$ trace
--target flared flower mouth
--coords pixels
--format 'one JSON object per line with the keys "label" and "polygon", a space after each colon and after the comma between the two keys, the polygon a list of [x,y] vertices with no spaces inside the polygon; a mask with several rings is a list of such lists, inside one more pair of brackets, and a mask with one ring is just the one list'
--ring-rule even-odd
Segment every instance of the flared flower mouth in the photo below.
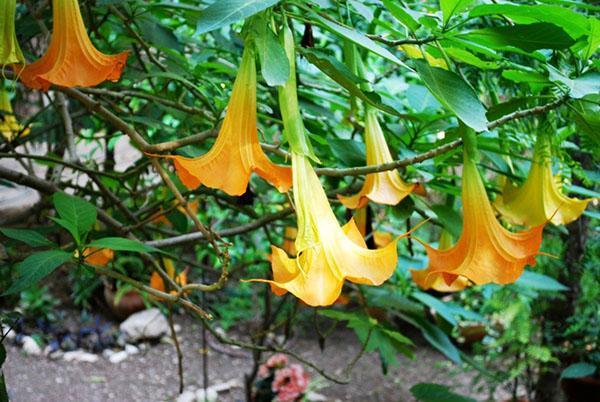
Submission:
{"label": "flared flower mouth", "polygon": [[79,7],[78,0],[53,0],[53,32],[49,47],[44,55],[37,61],[26,66],[22,71],[20,77],[22,82],[28,87],[45,91],[52,85],[68,87],[86,87],[95,86],[107,80],[112,81],[119,81],[128,56],[128,52],[123,52],[116,55],[106,55],[97,50],[92,43],[87,33]]}
{"label": "flared flower mouth", "polygon": [[516,187],[510,182],[506,182],[502,195],[496,198],[494,206],[507,221],[513,224],[525,226],[534,226],[546,223],[549,221],[556,225],[564,225],[578,219],[592,199],[584,199],[570,198],[563,194],[560,177],[552,175],[551,146],[549,140],[545,134],[540,134],[537,139],[533,159],[528,176],[521,187]]}
{"label": "flared flower mouth", "polygon": [[25,59],[17,41],[15,26],[16,4],[16,0],[3,0],[0,4],[0,66],[3,70],[4,66],[18,64],[20,65],[25,64]]}
{"label": "flared flower mouth", "polygon": [[220,189],[230,195],[241,195],[246,191],[252,171],[276,187],[279,191],[284,192],[288,190],[292,181],[290,167],[273,164],[264,153],[259,142],[257,128],[256,101],[256,67],[252,51],[247,48],[244,52],[240,69],[233,88],[231,97],[226,115],[215,143],[208,153],[196,158],[190,158],[170,155],[165,157],[173,159],[179,178],[187,188],[194,189],[201,185],[212,188]]}
{"label": "flared flower mouth", "polygon": [[295,244],[298,255],[295,259],[289,257],[284,250],[273,246],[271,258],[274,280],[253,280],[270,283],[274,292],[280,295],[289,291],[307,304],[313,306],[324,306],[333,304],[338,298],[345,280],[360,284],[373,285],[380,285],[395,272],[397,261],[397,238],[381,250],[369,250],[353,220],[341,228],[330,206],[325,193],[318,178],[307,157],[292,152],[292,160],[294,184],[294,198],[298,222],[298,234]]}
{"label": "flared flower mouth", "polygon": [[[338,195],[339,200],[348,208],[354,209],[364,207],[370,201],[380,204],[391,205],[396,205],[406,197],[414,190],[416,185],[404,182],[396,170],[391,170],[383,172],[368,174],[365,179],[362,189],[355,195],[346,197]],[[375,165],[392,162],[393,160],[378,119],[378,113],[375,109],[368,107],[366,112],[365,131],[365,139],[367,154],[367,165]]]}
{"label": "flared flower mouth", "polygon": [[515,282],[522,273],[526,265],[535,265],[535,259],[541,245],[543,225],[524,231],[513,233],[504,228],[497,220],[486,193],[485,188],[474,161],[465,154],[463,173],[463,230],[460,238],[455,245],[447,249],[435,249],[424,243],[429,259],[429,267],[425,270],[412,272],[413,279],[421,288],[430,289],[441,277],[447,286],[461,287],[461,283],[454,285],[457,280],[462,281],[467,280],[477,285],[489,283],[506,284]]}

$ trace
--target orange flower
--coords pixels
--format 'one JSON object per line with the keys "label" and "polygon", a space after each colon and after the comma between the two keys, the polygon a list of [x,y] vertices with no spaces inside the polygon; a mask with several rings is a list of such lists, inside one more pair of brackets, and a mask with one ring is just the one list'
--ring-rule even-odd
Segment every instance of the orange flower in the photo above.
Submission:
{"label": "orange flower", "polygon": [[281,295],[289,291],[310,306],[324,306],[333,304],[339,298],[345,278],[354,283],[373,285],[380,285],[392,275],[396,268],[397,258],[396,240],[381,250],[369,250],[353,220],[341,228],[329,204],[327,197],[315,172],[306,156],[292,152],[292,160],[294,183],[294,197],[298,222],[298,234],[295,244],[299,256],[295,259],[289,258],[285,251],[272,245],[271,259],[274,279],[272,281],[259,279],[252,281],[269,282],[274,293]]}
{"label": "orange flower", "polygon": [[15,25],[16,0],[3,0],[0,4],[0,67],[3,68],[7,65],[16,64],[25,64],[25,59],[19,46],[16,38]]}
{"label": "orange flower", "polygon": [[25,85],[33,89],[48,90],[51,84],[67,87],[88,86],[95,86],[106,80],[115,81],[119,80],[129,52],[123,52],[116,55],[106,55],[98,51],[92,43],[86,31],[77,0],[53,0],[53,31],[51,41],[46,53],[37,61],[25,67],[20,78]]}
{"label": "orange flower", "polygon": [[556,225],[565,225],[577,219],[583,212],[592,199],[583,199],[569,198],[562,193],[560,178],[552,175],[551,160],[551,145],[545,134],[540,134],[537,140],[533,159],[527,179],[522,186],[517,188],[507,181],[503,194],[496,199],[494,205],[498,210],[510,223],[519,225],[532,226],[543,224],[550,221]]}
{"label": "orange flower", "polygon": [[[363,238],[367,236],[367,223],[368,215],[367,210],[368,206],[366,206],[356,209],[353,217],[356,225]],[[393,234],[381,231],[373,231],[372,234],[374,243],[376,248],[383,248],[392,242],[394,239]]]}
{"label": "orange flower", "polygon": [[100,249],[93,247],[84,249],[84,259],[86,263],[93,265],[100,266],[104,266],[108,265],[108,263],[114,259],[114,252],[112,249],[104,248]]}
{"label": "orange flower", "polygon": [[289,256],[293,257],[297,256],[296,255],[295,241],[297,236],[297,229],[293,227],[286,227],[284,231],[284,239],[283,243],[282,248]]}
{"label": "orange flower", "polygon": [[[390,170],[388,171],[369,174],[366,176],[364,184],[360,192],[355,195],[347,197],[339,195],[337,196],[345,206],[352,209],[364,207],[370,200],[376,203],[390,205],[396,205],[414,190],[416,184],[408,184],[403,181],[396,170]],[[392,162],[393,160],[386,142],[380,125],[378,121],[378,114],[377,110],[371,107],[367,107],[366,113],[365,132],[365,138],[367,154],[367,165],[375,165]]]}
{"label": "orange flower", "polygon": [[502,227],[496,219],[474,160],[470,158],[465,150],[462,191],[463,213],[463,229],[460,239],[453,247],[446,249],[435,249],[425,244],[429,260],[429,267],[423,271],[412,271],[413,278],[418,285],[425,289],[432,288],[436,280],[441,276],[447,285],[451,287],[458,278],[462,277],[477,284],[493,283],[506,284],[515,282],[522,273],[525,265],[535,265],[535,258],[541,245],[543,225],[524,231],[513,233]]}
{"label": "orange flower", "polygon": [[230,195],[242,195],[246,190],[252,172],[256,173],[283,192],[287,191],[291,185],[291,170],[287,167],[276,165],[269,160],[262,150],[259,141],[257,131],[256,102],[256,69],[254,57],[251,50],[247,48],[244,52],[240,69],[233,88],[227,112],[217,139],[215,143],[208,153],[196,158],[187,158],[180,156],[164,156],[173,160],[180,179],[187,188],[194,189],[202,184],[208,187],[222,190]]}
{"label": "orange flower", "polygon": [[[176,275],[174,263],[171,259],[163,259],[166,270],[167,275],[175,281],[178,285],[183,286],[187,285],[187,269]],[[151,275],[150,282],[150,287],[165,293],[166,287],[163,279],[157,271],[153,271]],[[176,291],[172,290],[171,289],[170,294],[176,294]],[[157,298],[158,301],[162,300],[161,298]]]}

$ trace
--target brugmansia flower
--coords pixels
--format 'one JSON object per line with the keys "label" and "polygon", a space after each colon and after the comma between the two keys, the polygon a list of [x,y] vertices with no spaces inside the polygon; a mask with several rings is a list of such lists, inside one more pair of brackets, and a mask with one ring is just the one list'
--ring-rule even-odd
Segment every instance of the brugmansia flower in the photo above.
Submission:
{"label": "brugmansia flower", "polygon": [[294,197],[298,223],[298,234],[295,244],[298,255],[296,259],[289,258],[285,251],[273,246],[271,259],[274,280],[257,280],[270,283],[274,292],[279,295],[289,291],[307,304],[313,306],[324,306],[333,304],[340,295],[345,278],[354,283],[373,285],[380,285],[392,275],[396,268],[397,258],[396,240],[384,248],[377,250],[369,250],[353,220],[341,228],[329,204],[327,197],[315,172],[306,156],[292,152],[292,158]]}
{"label": "brugmansia flower", "polygon": [[26,136],[29,132],[29,128],[24,129],[18,122],[13,112],[8,93],[5,89],[0,86],[0,132],[7,141],[11,141],[18,136]]}
{"label": "brugmansia flower", "polygon": [[[175,281],[178,285],[183,286],[187,285],[187,269],[178,274],[176,274],[174,263],[171,259],[167,259],[163,259],[165,268],[167,275]],[[166,287],[163,278],[154,270],[151,275],[150,282],[150,287],[165,293]],[[169,294],[177,294],[173,289]]]}
{"label": "brugmansia flower", "polygon": [[[367,175],[363,186],[359,193],[350,197],[338,196],[341,202],[348,208],[354,209],[364,207],[370,200],[378,204],[396,205],[414,190],[416,184],[408,184],[403,181],[396,170],[390,170],[385,172],[373,173]],[[380,125],[378,121],[378,112],[371,107],[367,107],[365,127],[365,137],[367,156],[367,165],[374,165],[392,162],[393,160],[386,142]]]}
{"label": "brugmansia flower", "polygon": [[201,184],[211,188],[221,189],[230,195],[240,195],[245,192],[252,172],[256,173],[283,192],[287,191],[291,184],[291,170],[287,167],[276,165],[269,160],[262,150],[259,141],[257,131],[256,102],[256,69],[254,57],[251,50],[247,48],[244,52],[241,66],[234,84],[227,112],[218,136],[215,143],[208,153],[196,158],[187,158],[180,156],[165,156],[173,160],[179,177],[185,186],[191,189],[195,189]]}
{"label": "brugmansia flower", "polygon": [[123,52],[116,55],[106,55],[97,50],[92,43],[86,31],[79,7],[78,0],[53,0],[53,32],[49,46],[44,56],[37,61],[25,67],[20,78],[25,85],[34,89],[48,90],[51,84],[67,87],[88,86],[95,86],[106,80],[115,81],[119,80],[129,52]]}
{"label": "brugmansia flower", "polygon": [[83,257],[84,255],[84,261],[89,264],[99,266],[105,266],[114,259],[114,252],[112,249],[104,248],[100,249],[93,247],[84,250]]}
{"label": "brugmansia flower", "polygon": [[[415,282],[426,289],[432,288],[431,289],[441,292],[454,292],[462,290],[469,286],[470,283],[468,279],[462,276],[458,276],[450,285],[447,284],[442,273],[429,273],[428,270],[414,270],[410,272]],[[446,250],[452,247],[452,238],[449,232],[443,229],[439,241],[439,250]],[[428,285],[422,285],[426,283]]]}
{"label": "brugmansia flower", "polygon": [[500,284],[514,283],[522,273],[525,265],[535,265],[535,258],[541,245],[543,225],[524,231],[513,233],[504,228],[496,219],[474,160],[465,152],[463,171],[462,197],[463,209],[463,229],[460,239],[453,247],[446,249],[435,249],[425,244],[429,260],[429,267],[423,271],[412,271],[414,281],[424,289],[432,288],[434,283],[440,275],[449,287],[459,278],[463,277],[478,285],[492,282]]}
{"label": "brugmansia flower", "polygon": [[567,224],[577,219],[584,211],[591,199],[583,199],[569,198],[562,193],[561,188],[560,178],[552,176],[550,142],[546,135],[540,134],[537,140],[534,154],[528,177],[522,186],[518,188],[507,182],[504,188],[503,194],[496,199],[495,206],[502,215],[512,224],[528,226],[536,226],[550,221],[556,225]]}
{"label": "brugmansia flower", "polygon": [[[363,238],[367,237],[367,222],[370,218],[368,212],[368,205],[355,210],[353,218],[356,225]],[[376,230],[371,232],[373,238],[373,242],[376,248],[383,248],[395,240],[391,233]]]}
{"label": "brugmansia flower", "polygon": [[15,25],[16,0],[3,0],[0,3],[0,65],[2,68],[7,65],[16,64],[25,64],[25,59],[19,46],[16,38]]}

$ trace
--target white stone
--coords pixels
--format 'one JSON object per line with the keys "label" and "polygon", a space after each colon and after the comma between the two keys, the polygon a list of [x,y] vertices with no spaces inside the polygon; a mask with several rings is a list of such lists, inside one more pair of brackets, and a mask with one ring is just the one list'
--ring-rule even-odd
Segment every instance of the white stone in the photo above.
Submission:
{"label": "white stone", "polygon": [[99,360],[99,356],[95,354],[90,353],[83,350],[76,350],[74,351],[64,352],[63,359],[68,362],[73,361],[90,363],[94,363]]}
{"label": "white stone", "polygon": [[2,328],[2,334],[4,334],[6,340],[9,341],[13,341],[16,337],[16,332],[6,325],[3,325]]}
{"label": "white stone", "polygon": [[48,359],[52,360],[56,360],[61,359],[64,355],[63,351],[59,350],[57,350],[47,355]]}
{"label": "white stone", "polygon": [[328,401],[327,397],[321,394],[314,392],[309,392],[306,396],[306,400],[312,402],[324,402]]}
{"label": "white stone", "polygon": [[130,341],[138,341],[142,339],[157,339],[168,333],[169,329],[167,320],[161,312],[157,308],[153,308],[136,313],[132,315],[120,324],[120,331],[127,336]]}
{"label": "white stone", "polygon": [[194,392],[187,390],[189,391],[185,391],[177,397],[176,402],[194,402],[197,400],[196,395]]}
{"label": "white stone", "polygon": [[125,351],[115,352],[111,357],[110,355],[109,361],[114,364],[118,364],[127,359],[128,355],[129,356],[127,352]]}
{"label": "white stone", "polygon": [[236,379],[232,379],[232,380],[222,383],[214,385],[208,388],[212,389],[218,393],[222,392],[227,391],[233,388],[239,388],[242,386],[240,381]]}
{"label": "white stone", "polygon": [[173,327],[176,333],[180,333],[182,329],[182,326],[178,324],[174,324],[174,326]]}
{"label": "white stone", "polygon": [[103,350],[102,355],[106,360],[110,359],[110,357],[116,353],[116,352],[111,349],[107,349],[109,348]]}
{"label": "white stone", "polygon": [[196,401],[199,402],[217,402],[218,400],[218,394],[216,390],[211,387],[209,387],[206,391],[206,398],[204,389],[199,389],[196,393]]}
{"label": "white stone", "polygon": [[23,336],[23,345],[22,343],[23,352],[28,355],[40,355],[42,354],[42,350],[41,348],[33,338],[29,336],[25,336],[24,338]]}
{"label": "white stone", "polygon": [[130,344],[126,344],[125,349],[128,355],[134,355],[139,353],[139,349],[135,346]]}

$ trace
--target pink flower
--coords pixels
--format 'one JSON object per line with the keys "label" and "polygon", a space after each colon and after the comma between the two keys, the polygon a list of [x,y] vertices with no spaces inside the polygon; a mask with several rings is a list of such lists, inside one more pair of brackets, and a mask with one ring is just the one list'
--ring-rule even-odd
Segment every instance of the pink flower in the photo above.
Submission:
{"label": "pink flower", "polygon": [[281,354],[276,354],[272,356],[267,360],[266,365],[269,368],[282,368],[286,366],[288,362],[288,358],[283,354],[279,353]]}
{"label": "pink flower", "polygon": [[259,366],[258,375],[261,378],[265,378],[269,377],[270,373],[270,369],[268,368],[266,364],[263,364]]}
{"label": "pink flower", "polygon": [[277,394],[277,401],[282,402],[294,402],[305,392],[308,386],[309,380],[308,374],[304,372],[303,367],[297,364],[293,364],[288,367],[282,368],[275,372],[275,377],[272,384],[272,391]]}

